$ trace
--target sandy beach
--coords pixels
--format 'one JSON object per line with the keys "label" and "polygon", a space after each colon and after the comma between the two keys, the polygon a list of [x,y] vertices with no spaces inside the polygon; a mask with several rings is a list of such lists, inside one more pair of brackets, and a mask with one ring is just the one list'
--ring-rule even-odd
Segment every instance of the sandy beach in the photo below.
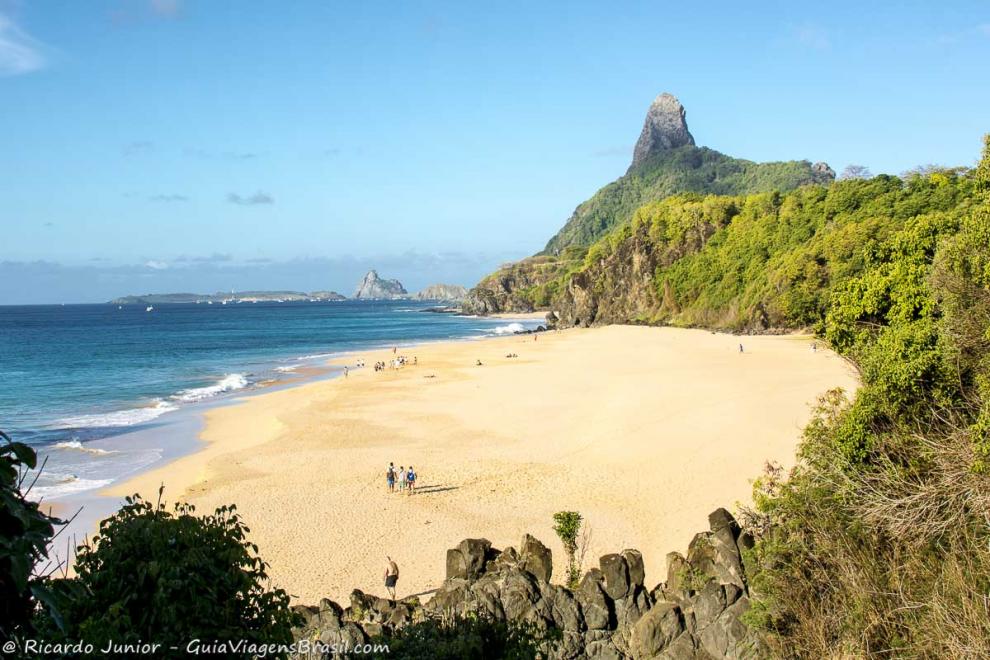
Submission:
{"label": "sandy beach", "polygon": [[[375,361],[392,359],[391,351],[349,355],[347,365],[363,358],[368,366],[349,375],[262,394],[207,413],[202,450],[110,489],[111,496],[139,492],[151,498],[164,481],[167,500],[186,499],[203,511],[235,502],[276,583],[300,602],[314,603],[324,596],[345,602],[354,587],[380,595],[386,553],[400,564],[399,596],[428,592],[443,580],[445,550],[466,537],[487,537],[497,548],[515,544],[529,531],[553,549],[556,581],[563,574],[564,552],[552,529],[552,514],[563,509],[581,511],[592,531],[586,567],[604,553],[633,547],[643,551],[649,586],[662,580],[666,552],[684,549],[694,533],[705,528],[709,511],[749,500],[751,483],[767,459],[793,464],[794,450],[815,398],[831,387],[856,388],[856,371],[829,350],[812,351],[809,336],[738,337],[698,330],[615,326],[479,340],[429,344],[398,350],[419,364],[377,373],[370,367]],[[387,492],[384,476],[389,461],[416,469],[420,484],[415,496]]]}

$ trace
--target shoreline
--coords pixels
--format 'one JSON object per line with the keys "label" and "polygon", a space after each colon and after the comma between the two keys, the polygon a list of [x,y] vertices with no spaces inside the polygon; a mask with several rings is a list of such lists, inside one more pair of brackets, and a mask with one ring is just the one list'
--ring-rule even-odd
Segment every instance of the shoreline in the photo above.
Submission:
{"label": "shoreline", "polygon": [[[368,366],[348,374],[248,397],[234,404],[206,411],[201,450],[106,489],[109,494],[155,493],[164,480],[168,502],[184,498],[205,513],[220,505],[236,503],[277,585],[287,589],[295,602],[315,602],[324,596],[343,601],[353,587],[380,594],[379,567],[386,553],[398,557],[401,569],[400,595],[430,591],[443,579],[442,552],[466,537],[486,537],[498,546],[515,545],[523,533],[532,533],[553,549],[558,575],[562,574],[563,551],[551,528],[553,511],[580,510],[593,531],[588,558],[624,547],[636,547],[648,556],[647,575],[658,576],[663,570],[658,552],[683,547],[711,510],[745,500],[766,459],[793,465],[795,448],[815,398],[834,386],[856,389],[857,378],[844,360],[824,348],[813,354],[807,336],[746,336],[747,353],[736,354],[740,336],[669,328],[610,326],[525,335],[425,343],[399,350],[420,364],[395,371],[374,372],[370,365],[391,358],[392,350],[359,352]],[[385,492],[384,471],[389,461],[416,466],[422,491],[411,497]],[[352,352],[330,362],[339,365],[358,356]]]}

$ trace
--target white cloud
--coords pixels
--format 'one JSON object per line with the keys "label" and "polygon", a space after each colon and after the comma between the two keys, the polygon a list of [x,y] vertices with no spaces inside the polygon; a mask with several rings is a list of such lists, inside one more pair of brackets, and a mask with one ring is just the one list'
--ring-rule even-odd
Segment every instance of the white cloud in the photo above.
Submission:
{"label": "white cloud", "polygon": [[41,44],[26,33],[8,17],[0,14],[0,76],[13,76],[29,73],[43,68],[46,64]]}
{"label": "white cloud", "polygon": [[829,50],[831,47],[831,42],[827,30],[821,26],[809,23],[805,23],[794,30],[794,37],[800,44],[806,47],[817,50]]}
{"label": "white cloud", "polygon": [[156,260],[147,260],[144,265],[148,268],[155,270],[165,270],[169,268],[169,264],[167,262]]}

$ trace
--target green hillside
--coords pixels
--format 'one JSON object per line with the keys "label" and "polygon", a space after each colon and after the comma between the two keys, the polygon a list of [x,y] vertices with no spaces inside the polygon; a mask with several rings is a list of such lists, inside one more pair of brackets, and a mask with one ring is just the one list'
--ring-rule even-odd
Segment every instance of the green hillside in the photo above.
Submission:
{"label": "green hillside", "polygon": [[628,221],[638,207],[648,202],[660,200],[675,193],[690,192],[734,195],[777,190],[786,191],[811,183],[828,183],[832,178],[825,169],[816,170],[809,161],[796,161],[759,163],[731,157],[711,149],[687,145],[654,154],[618,179],[599,190],[595,195],[578,207],[561,230],[549,240],[543,254],[555,255],[568,246],[587,246],[616,226]]}

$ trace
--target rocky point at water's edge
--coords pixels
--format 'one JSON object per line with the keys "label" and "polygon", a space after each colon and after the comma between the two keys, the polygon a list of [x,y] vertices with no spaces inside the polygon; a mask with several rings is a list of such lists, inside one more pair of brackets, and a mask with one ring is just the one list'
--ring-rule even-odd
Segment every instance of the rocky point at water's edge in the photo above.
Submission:
{"label": "rocky point at water's edge", "polygon": [[487,539],[466,539],[446,553],[446,579],[430,600],[424,603],[416,596],[393,602],[355,589],[346,608],[326,598],[316,606],[294,606],[305,622],[293,631],[295,638],[350,648],[425,619],[474,614],[531,625],[540,630],[557,630],[561,635],[548,657],[564,660],[580,658],[699,660],[713,658],[757,658],[760,654],[760,639],[740,620],[751,604],[743,551],[753,547],[753,539],[724,508],[709,514],[709,531],[698,533],[690,543],[686,557],[676,552],[668,553],[666,580],[649,590],[644,582],[644,563],[640,551],[629,549],[600,557],[598,567],[587,570],[575,591],[550,582],[553,567],[551,550],[529,534],[523,535],[519,548],[494,549]]}

